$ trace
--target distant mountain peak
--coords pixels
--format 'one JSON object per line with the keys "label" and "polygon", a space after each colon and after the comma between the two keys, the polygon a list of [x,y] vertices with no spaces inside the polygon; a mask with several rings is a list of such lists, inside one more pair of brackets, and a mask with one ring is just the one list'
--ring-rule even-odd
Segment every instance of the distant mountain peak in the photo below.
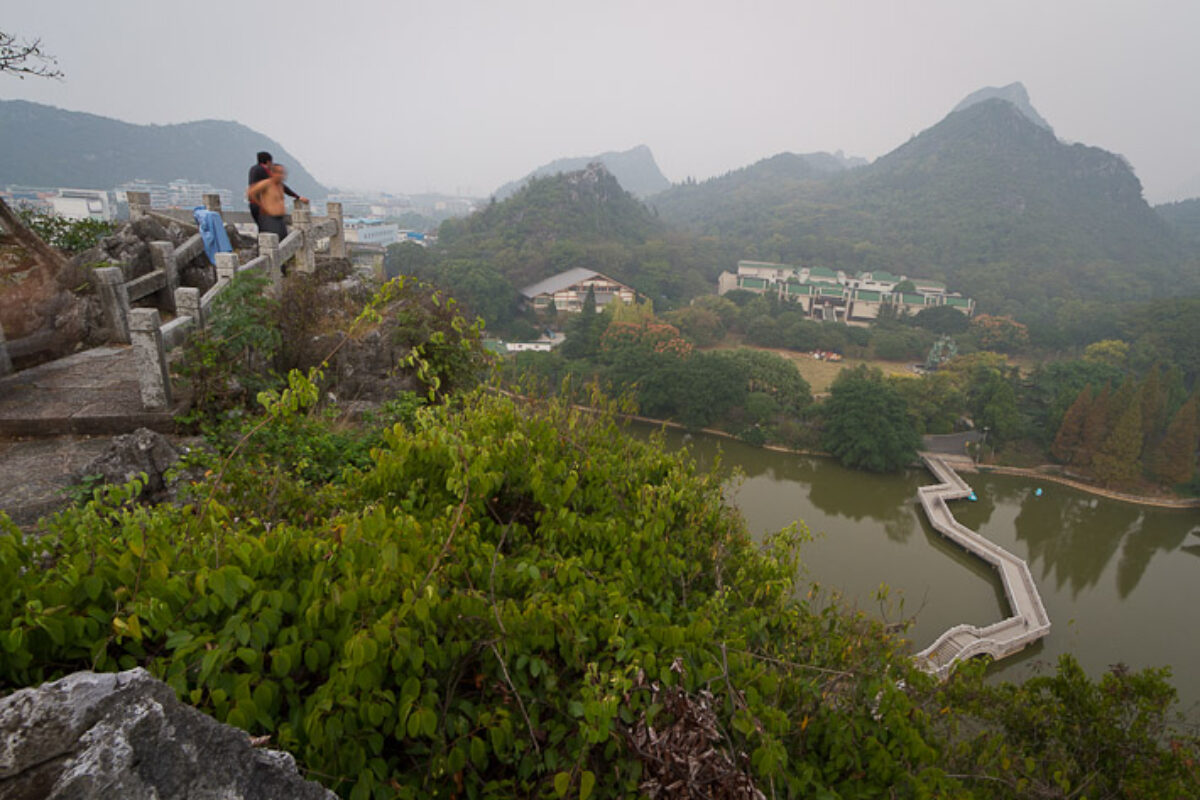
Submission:
{"label": "distant mountain peak", "polygon": [[1022,83],[1018,81],[1001,87],[984,87],[970,94],[955,106],[951,113],[957,112],[987,100],[998,99],[1006,101],[1018,109],[1022,115],[1040,127],[1053,133],[1053,128],[1038,112],[1031,103],[1027,90]]}
{"label": "distant mountain peak", "polygon": [[583,156],[558,159],[543,165],[519,180],[507,183],[495,192],[496,199],[504,199],[514,194],[533,178],[575,172],[589,168],[593,164],[600,163],[615,177],[622,188],[640,199],[669,188],[670,182],[661,172],[649,147],[643,144],[624,151],[613,151],[591,156]]}

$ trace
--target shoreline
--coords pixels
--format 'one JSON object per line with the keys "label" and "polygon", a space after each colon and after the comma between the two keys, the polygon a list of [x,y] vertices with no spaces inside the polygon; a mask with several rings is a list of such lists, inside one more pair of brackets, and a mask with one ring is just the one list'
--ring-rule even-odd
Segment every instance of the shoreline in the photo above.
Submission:
{"label": "shoreline", "polygon": [[1138,505],[1174,510],[1200,509],[1200,498],[1185,498],[1155,497],[1129,494],[1106,489],[1052,473],[1039,471],[1044,467],[1026,468],[998,465],[978,464],[976,468],[978,472],[984,472],[1021,477],[1035,478],[1067,486],[1098,497]]}
{"label": "shoreline", "polygon": [[[1117,492],[1051,473],[1039,471],[1044,468],[1024,468],[1001,465],[973,464],[966,471],[1016,476],[1052,482],[1095,496],[1115,501],[1170,510],[1200,509],[1200,498],[1183,498],[1155,497]],[[728,432],[710,428],[703,428],[693,432],[680,423],[630,414],[620,414],[620,418],[627,421],[633,421],[685,431],[705,434],[735,441],[748,446],[785,454],[833,458],[832,454],[824,451],[796,449],[774,444],[753,445]],[[584,406],[575,407],[594,413],[592,408]]]}
{"label": "shoreline", "polygon": [[[1180,498],[1154,497],[1117,492],[1051,473],[1038,471],[1043,468],[1025,468],[1000,465],[972,464],[968,471],[984,472],[1028,478],[1052,482],[1095,496],[1120,502],[1169,510],[1181,510],[1200,509],[1200,498]],[[785,454],[833,458],[830,453],[823,451],[795,449],[773,444],[753,445],[726,431],[710,428],[704,428],[694,431],[677,422],[638,415],[617,413],[620,420],[637,422],[689,432],[701,433],[738,442],[748,446]],[[580,404],[572,404],[573,408],[590,413],[598,413],[598,409]],[[503,389],[497,389],[503,394],[526,401],[530,399]]]}

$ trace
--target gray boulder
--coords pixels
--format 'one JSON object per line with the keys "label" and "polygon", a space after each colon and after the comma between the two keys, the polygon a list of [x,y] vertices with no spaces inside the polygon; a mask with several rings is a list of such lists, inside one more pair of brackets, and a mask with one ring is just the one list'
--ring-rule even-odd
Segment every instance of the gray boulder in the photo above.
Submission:
{"label": "gray boulder", "polygon": [[334,794],[318,784],[302,779],[290,754],[255,748],[245,732],[222,724],[178,701],[171,689],[141,668],[119,673],[80,672],[36,688],[20,690],[0,700],[0,800],[96,800],[112,798],[138,800],[337,800]]}
{"label": "gray boulder", "polygon": [[148,477],[143,492],[143,497],[152,497],[162,492],[167,486],[165,474],[180,458],[180,454],[167,438],[161,434],[146,428],[139,428],[132,433],[116,436],[105,449],[79,472],[79,478],[99,476],[105,484],[124,484],[143,473]]}

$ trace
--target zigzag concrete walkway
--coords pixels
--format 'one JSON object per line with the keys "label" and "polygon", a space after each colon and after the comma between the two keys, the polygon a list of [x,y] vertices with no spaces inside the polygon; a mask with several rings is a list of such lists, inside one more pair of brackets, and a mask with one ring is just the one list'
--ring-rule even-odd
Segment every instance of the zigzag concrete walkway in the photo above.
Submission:
{"label": "zigzag concrete walkway", "polygon": [[959,523],[948,508],[947,501],[968,497],[972,491],[940,454],[922,453],[923,462],[940,482],[918,488],[918,498],[932,526],[949,539],[994,567],[1000,576],[1011,615],[1003,620],[982,628],[968,624],[960,624],[949,629],[915,657],[919,666],[943,679],[947,677],[957,662],[982,654],[988,654],[998,659],[1011,655],[1049,633],[1051,624],[1026,562]]}

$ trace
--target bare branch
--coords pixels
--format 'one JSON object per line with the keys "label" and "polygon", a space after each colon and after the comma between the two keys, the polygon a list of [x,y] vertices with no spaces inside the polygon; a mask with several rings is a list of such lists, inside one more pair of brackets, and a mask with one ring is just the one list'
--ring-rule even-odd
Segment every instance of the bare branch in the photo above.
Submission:
{"label": "bare branch", "polygon": [[14,35],[0,31],[0,74],[9,74],[23,80],[27,76],[55,79],[62,79],[64,75],[57,67],[57,58],[43,51],[40,39],[20,40]]}

